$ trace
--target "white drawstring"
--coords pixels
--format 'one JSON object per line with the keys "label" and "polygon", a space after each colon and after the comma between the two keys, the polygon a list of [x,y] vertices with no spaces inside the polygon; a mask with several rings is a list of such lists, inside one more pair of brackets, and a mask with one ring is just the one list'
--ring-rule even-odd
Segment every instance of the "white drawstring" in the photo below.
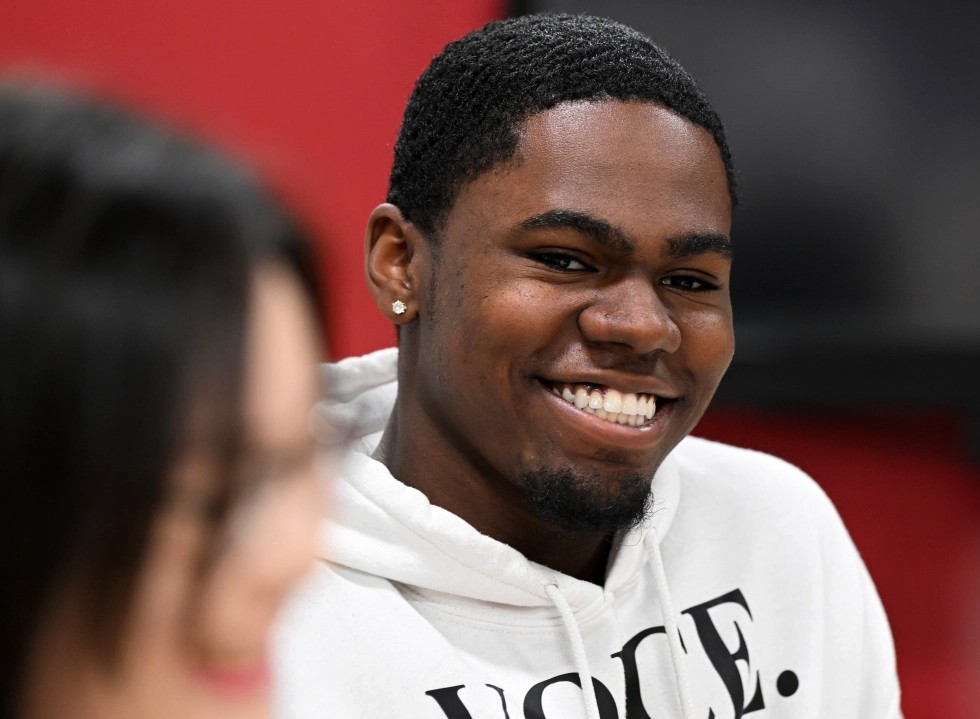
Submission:
{"label": "white drawstring", "polygon": [[655,532],[651,532],[649,542],[651,546],[650,557],[654,578],[655,587],[662,610],[670,655],[684,719],[694,719],[693,705],[690,694],[689,682],[687,676],[686,659],[681,642],[677,620],[674,612],[659,544]]}
{"label": "white drawstring", "polygon": [[587,715],[588,719],[601,719],[592,678],[589,668],[583,639],[571,608],[555,583],[544,586],[546,592],[561,616],[565,630],[571,644],[576,670],[579,676]]}

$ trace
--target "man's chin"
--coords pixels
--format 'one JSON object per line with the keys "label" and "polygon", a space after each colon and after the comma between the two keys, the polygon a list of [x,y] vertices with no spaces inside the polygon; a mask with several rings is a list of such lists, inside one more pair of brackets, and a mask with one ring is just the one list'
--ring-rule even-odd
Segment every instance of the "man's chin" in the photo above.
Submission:
{"label": "man's chin", "polygon": [[540,516],[566,531],[575,534],[601,534],[624,533],[640,525],[650,516],[652,508],[651,477],[636,473],[628,473],[613,478],[566,468],[540,468],[526,472],[522,477],[522,484],[527,495]]}

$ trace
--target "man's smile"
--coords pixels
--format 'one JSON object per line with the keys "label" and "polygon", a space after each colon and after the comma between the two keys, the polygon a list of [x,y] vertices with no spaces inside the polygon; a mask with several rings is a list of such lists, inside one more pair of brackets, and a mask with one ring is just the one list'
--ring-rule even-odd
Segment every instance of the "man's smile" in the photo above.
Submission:
{"label": "man's smile", "polygon": [[599,385],[575,383],[562,383],[551,386],[551,393],[585,412],[608,422],[636,427],[644,425],[651,421],[657,410],[657,397],[652,394],[627,392]]}
{"label": "man's smile", "polygon": [[591,446],[596,443],[610,448],[617,447],[631,451],[648,449],[659,442],[666,429],[666,420],[676,402],[676,398],[661,397],[652,393],[635,392],[595,382],[560,382],[541,379],[540,383],[547,396],[556,408],[577,433],[581,433],[588,437],[585,443]]}

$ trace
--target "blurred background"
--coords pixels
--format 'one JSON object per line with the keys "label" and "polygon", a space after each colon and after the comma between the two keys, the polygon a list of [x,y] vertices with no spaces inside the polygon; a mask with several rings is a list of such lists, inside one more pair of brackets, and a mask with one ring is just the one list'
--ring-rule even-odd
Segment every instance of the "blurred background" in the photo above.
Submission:
{"label": "blurred background", "polygon": [[734,297],[739,350],[714,406],[697,431],[701,435],[776,453],[812,473],[837,504],[874,578],[893,625],[907,719],[980,718],[980,201],[980,50],[973,36],[980,21],[980,4],[827,0],[821,3],[595,0],[376,0],[372,2],[180,0],[135,3],[128,0],[5,0],[0,13],[0,73],[42,78],[106,94],[203,136],[252,161],[320,239],[320,263],[329,281],[327,305],[332,356],[338,358],[395,344],[394,330],[376,311],[364,286],[361,253],[366,215],[384,198],[394,139],[413,81],[446,42],[496,17],[541,10],[586,11],[620,19],[650,34],[696,76],[726,123],[741,182],[742,203],[736,215]]}

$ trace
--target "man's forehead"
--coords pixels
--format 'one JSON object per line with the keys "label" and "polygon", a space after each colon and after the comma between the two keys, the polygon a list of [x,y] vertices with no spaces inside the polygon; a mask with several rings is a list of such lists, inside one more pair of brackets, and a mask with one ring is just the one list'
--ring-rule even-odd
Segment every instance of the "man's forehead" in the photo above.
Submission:
{"label": "man's forehead", "polygon": [[[730,257],[731,202],[724,166],[716,141],[706,130],[653,103],[608,100],[562,104],[529,117],[516,155],[461,186],[439,229],[466,243],[499,241],[530,230],[572,232],[617,254],[629,255],[638,247],[652,249],[649,240],[656,239],[657,255],[681,257],[707,252]],[[663,244],[669,237],[677,240],[672,244]]]}
{"label": "man's forehead", "polygon": [[658,103],[642,100],[623,100],[606,98],[599,100],[581,100],[565,102],[529,115],[518,125],[519,139],[517,154],[527,151],[527,142],[534,137],[561,137],[564,141],[575,145],[588,142],[594,138],[595,126],[608,123],[620,126],[655,117],[662,134],[703,133],[710,137],[708,131],[675,112]]}
{"label": "man's forehead", "polygon": [[589,196],[600,206],[603,201],[621,204],[631,199],[656,209],[658,197],[683,187],[684,201],[690,204],[721,203],[730,214],[724,164],[714,139],[706,130],[651,102],[606,101],[565,103],[529,117],[521,134],[521,141],[514,157],[498,164],[461,187],[456,198],[474,192],[484,201],[493,202],[498,211],[507,213],[531,201],[533,195],[544,201],[553,200],[551,207],[536,207],[526,218],[550,209],[582,209],[561,200],[573,197],[578,201]]}
{"label": "man's forehead", "polygon": [[541,184],[558,183],[569,188],[583,182],[604,179],[614,189],[628,181],[624,171],[644,172],[656,184],[688,182],[694,174],[702,173],[705,159],[720,170],[726,193],[728,188],[723,159],[713,136],[706,130],[658,104],[638,101],[603,100],[564,103],[529,116],[521,128],[515,153],[464,184],[460,191],[473,184],[500,192],[500,184],[480,183],[481,179],[494,178],[506,181],[522,174],[524,181],[535,177]]}

